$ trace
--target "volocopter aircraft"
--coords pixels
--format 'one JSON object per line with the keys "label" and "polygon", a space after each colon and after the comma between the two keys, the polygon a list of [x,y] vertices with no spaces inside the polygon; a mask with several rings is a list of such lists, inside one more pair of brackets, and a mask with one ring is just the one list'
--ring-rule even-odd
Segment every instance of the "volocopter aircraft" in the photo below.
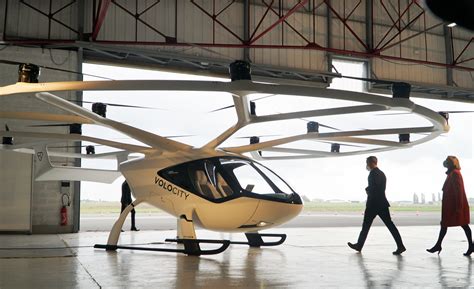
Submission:
{"label": "volocopter aircraft", "polygon": [[[250,72],[250,65],[242,61],[236,61],[230,65],[231,82],[205,81],[125,80],[109,81],[83,81],[36,83],[38,78],[21,71],[20,82],[0,88],[0,97],[14,97],[19,94],[33,94],[38,99],[71,114],[67,115],[34,112],[24,113],[12,111],[0,112],[0,118],[101,125],[118,131],[144,144],[134,145],[78,134],[63,134],[32,132],[1,131],[0,136],[9,139],[0,149],[35,154],[35,177],[36,181],[61,180],[111,182],[123,174],[131,189],[136,200],[124,210],[112,228],[106,245],[95,245],[108,250],[127,249],[178,252],[190,255],[214,254],[222,252],[231,244],[245,244],[258,247],[283,244],[287,236],[283,234],[265,234],[260,231],[285,223],[299,214],[304,206],[301,197],[281,178],[269,169],[254,160],[272,160],[335,157],[379,152],[410,147],[433,139],[449,130],[447,119],[444,115],[413,103],[409,98],[409,86],[403,83],[393,85],[393,97],[305,86],[252,82]],[[62,91],[84,91],[89,90],[107,90],[210,91],[231,93],[238,122],[201,147],[194,147],[105,117],[105,111],[94,109],[90,111],[51,93]],[[277,138],[261,142],[257,136],[253,137],[250,144],[230,147],[220,147],[223,143],[241,129],[252,124],[293,119],[383,111],[399,111],[417,114],[430,122],[432,126],[414,127],[397,127],[320,133],[318,122],[308,122],[307,133]],[[117,245],[123,223],[132,209],[144,202],[152,204],[177,218],[177,239],[168,241],[182,243],[185,249],[129,247]],[[356,105],[258,116],[255,111],[255,103],[249,100],[250,95],[256,93],[274,94],[354,101],[362,104]],[[75,167],[53,166],[49,158],[57,156],[80,158],[112,158],[117,160],[117,170],[104,170]],[[49,148],[52,143],[63,141],[87,141],[120,149],[116,152],[100,154],[77,154],[55,151]],[[249,242],[232,242],[228,240],[215,240],[197,239],[195,226],[210,230],[229,232],[244,232]],[[326,141],[331,143],[331,151],[294,148],[285,146],[302,140]],[[359,148],[345,152],[340,152],[340,145],[362,144],[371,145],[369,149]],[[14,144],[10,141],[14,137],[25,137],[39,140],[31,143]],[[221,243],[218,249],[204,250],[199,245],[203,243]],[[389,135],[397,135],[400,141],[392,141],[376,138]],[[409,134],[424,134],[421,138],[410,142]],[[262,237],[280,237],[276,242],[264,241]],[[140,153],[141,157],[130,157],[131,153]]]}

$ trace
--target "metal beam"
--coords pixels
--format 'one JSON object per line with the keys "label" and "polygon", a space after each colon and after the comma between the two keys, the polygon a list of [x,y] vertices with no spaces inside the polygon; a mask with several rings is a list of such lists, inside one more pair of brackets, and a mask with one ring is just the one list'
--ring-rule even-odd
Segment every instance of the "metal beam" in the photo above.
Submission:
{"label": "metal beam", "polygon": [[300,8],[306,4],[309,0],[302,0],[289,10],[285,15],[281,17],[275,22],[266,29],[263,32],[256,36],[251,38],[248,44],[252,44],[262,37],[278,25],[285,21],[285,20]]}
{"label": "metal beam", "polygon": [[[93,31],[91,36],[92,40],[96,40],[97,37],[104,21],[108,10],[108,8],[111,2],[111,0],[101,0],[99,4],[97,16],[97,19],[94,19],[94,26]],[[93,9],[95,8],[94,6]]]}
{"label": "metal beam", "polygon": [[[452,31],[450,27],[444,26],[444,30],[445,38],[444,36],[445,43],[445,47],[446,63],[449,64],[454,64],[454,57],[452,37]],[[454,84],[453,76],[453,72],[452,68],[448,67],[446,69],[446,76],[447,84],[451,86],[455,85]],[[452,96],[452,94],[448,94],[448,96]]]}

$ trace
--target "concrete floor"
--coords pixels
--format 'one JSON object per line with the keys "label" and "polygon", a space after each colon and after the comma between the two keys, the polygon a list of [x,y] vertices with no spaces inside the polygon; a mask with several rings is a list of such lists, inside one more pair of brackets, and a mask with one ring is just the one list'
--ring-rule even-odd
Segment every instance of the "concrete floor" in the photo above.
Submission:
{"label": "concrete floor", "polygon": [[[434,244],[438,231],[438,226],[414,227],[398,227],[408,249],[401,257],[391,255],[395,245],[387,229],[383,227],[373,227],[363,252],[359,254],[346,247],[346,241],[356,241],[360,227],[330,228],[285,228],[268,230],[272,232],[289,234],[287,241],[282,246],[260,249],[234,245],[219,255],[195,257],[168,253],[121,250],[110,252],[92,248],[95,243],[106,243],[108,232],[90,232],[60,235],[0,235],[0,288],[209,288],[213,289],[224,288],[377,288],[385,287],[402,288],[422,287],[427,288],[474,287],[474,277],[472,273],[472,260],[462,255],[468,246],[461,228],[449,228],[440,257],[428,253],[424,250]],[[121,244],[138,244],[152,246],[174,247],[174,244],[150,244],[175,235],[175,231],[156,231],[124,232],[120,240]],[[222,234],[198,230],[198,238],[212,238],[243,239],[241,234]]]}

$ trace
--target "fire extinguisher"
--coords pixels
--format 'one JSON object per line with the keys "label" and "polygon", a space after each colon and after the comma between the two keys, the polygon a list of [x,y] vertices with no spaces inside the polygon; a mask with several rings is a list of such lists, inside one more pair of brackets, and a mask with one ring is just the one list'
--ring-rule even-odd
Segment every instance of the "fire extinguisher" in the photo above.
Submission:
{"label": "fire extinguisher", "polygon": [[[67,214],[67,206],[71,205],[70,204],[69,199],[69,195],[65,194],[63,194],[62,197],[62,203],[63,205],[61,209],[60,208],[60,213],[61,223],[60,221],[61,226],[63,226],[67,225],[68,221]],[[65,198],[66,196],[66,200],[65,202]]]}

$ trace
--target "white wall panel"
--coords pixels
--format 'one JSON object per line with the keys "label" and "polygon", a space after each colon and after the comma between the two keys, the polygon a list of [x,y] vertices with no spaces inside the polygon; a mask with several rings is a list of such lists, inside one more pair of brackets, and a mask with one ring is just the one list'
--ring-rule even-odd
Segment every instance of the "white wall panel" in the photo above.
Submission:
{"label": "white wall panel", "polygon": [[[34,182],[33,189],[32,218],[33,232],[61,232],[72,231],[72,226],[64,228],[59,228],[59,209],[61,205],[60,182]],[[77,57],[76,52],[61,50],[54,50],[35,48],[28,48],[9,46],[0,52],[0,59],[5,59],[55,67],[70,70],[77,71]],[[64,114],[65,112],[42,102],[38,100],[29,94],[20,96],[6,96],[0,97],[0,111],[28,111],[47,112]],[[11,130],[18,131],[52,132],[59,133],[69,133],[69,129],[65,127],[43,128],[33,128],[28,126],[33,123],[30,121],[21,121],[0,119],[0,127],[4,127],[7,122]],[[77,75],[68,73],[43,69],[39,78],[40,82],[76,80]],[[18,66],[1,64],[0,67],[0,85],[5,85],[15,83],[18,77]],[[75,93],[65,93],[57,93],[57,94],[68,99],[76,99]],[[33,141],[31,139],[19,138],[15,138],[13,143],[21,143]],[[57,159],[63,164],[72,165],[74,159]],[[31,172],[31,166],[24,168],[24,171],[18,170],[20,176],[28,171]],[[72,220],[73,212],[72,207],[69,208],[69,220]],[[58,143],[59,146],[68,144],[67,143]],[[72,201],[74,192],[70,192]],[[0,174],[5,172],[0,169]],[[70,152],[75,149],[69,148]]]}
{"label": "white wall panel", "polygon": [[0,231],[16,231],[31,232],[31,222],[32,184],[32,156],[19,153],[4,151],[0,151],[0,202],[2,205],[0,212]]}

